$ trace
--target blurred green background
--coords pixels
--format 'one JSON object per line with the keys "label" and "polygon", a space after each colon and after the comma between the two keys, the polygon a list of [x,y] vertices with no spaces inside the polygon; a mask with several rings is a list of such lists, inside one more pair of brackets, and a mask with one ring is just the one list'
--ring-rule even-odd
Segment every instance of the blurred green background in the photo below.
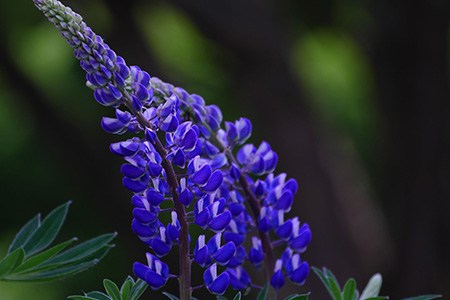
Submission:
{"label": "blurred green background", "polygon": [[[446,0],[415,2],[400,0],[359,1],[351,0],[256,0],[240,1],[172,0],[168,1],[136,0],[126,1],[72,0],[66,2],[131,65],[139,65],[153,75],[202,95],[208,103],[219,104],[227,121],[246,115],[254,122],[253,143],[268,140],[280,156],[279,172],[285,171],[299,182],[300,188],[292,214],[311,224],[314,239],[304,258],[314,266],[331,268],[341,280],[354,275],[361,286],[374,272],[382,272],[385,278],[383,293],[396,298],[422,293],[441,293],[450,297],[450,128],[449,55],[450,2]],[[133,261],[144,260],[145,248],[130,230],[131,212],[130,195],[121,185],[120,160],[108,152],[108,144],[121,138],[101,132],[100,118],[113,112],[94,103],[90,90],[84,86],[84,75],[66,42],[34,7],[31,0],[0,1],[0,256],[4,253],[15,231],[37,212],[45,213],[69,199],[75,200],[60,239],[76,235],[82,240],[107,231],[118,231],[117,246],[96,268],[61,282],[38,284],[0,283],[0,300],[45,299],[63,299],[68,295],[100,288],[103,277],[121,281],[130,273]],[[325,298],[317,279],[311,276],[307,284],[316,300]],[[158,293],[148,293],[158,300]],[[177,289],[173,281],[168,288]]]}

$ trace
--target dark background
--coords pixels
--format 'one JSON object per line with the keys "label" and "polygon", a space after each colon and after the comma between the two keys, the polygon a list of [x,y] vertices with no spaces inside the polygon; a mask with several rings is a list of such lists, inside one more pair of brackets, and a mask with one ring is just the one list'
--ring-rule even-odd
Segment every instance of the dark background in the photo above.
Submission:
{"label": "dark background", "polygon": [[[206,0],[128,1],[73,0],[65,2],[84,16],[86,22],[132,65],[139,65],[153,75],[202,95],[208,103],[219,104],[227,121],[246,115],[254,122],[253,143],[268,140],[280,156],[278,172],[285,172],[298,180],[300,187],[293,213],[311,225],[315,239],[303,257],[315,266],[331,268],[342,282],[351,275],[357,278],[360,290],[373,273],[380,272],[384,275],[383,294],[397,298],[423,293],[450,295],[450,153],[449,36],[450,4],[448,0],[413,1],[399,0],[284,0],[210,1]],[[75,200],[60,239],[76,235],[82,240],[107,231],[118,231],[117,246],[97,268],[62,282],[27,285],[0,282],[0,299],[5,300],[38,299],[61,299],[68,295],[99,288],[104,277],[120,281],[130,272],[133,261],[143,261],[145,249],[130,230],[131,212],[130,195],[121,185],[120,160],[108,152],[108,144],[120,138],[103,133],[99,125],[100,117],[113,112],[95,103],[69,47],[29,0],[0,1],[0,250],[2,254],[19,226],[38,212],[46,213],[68,199]],[[325,299],[316,277],[310,275],[307,285],[315,299]]]}

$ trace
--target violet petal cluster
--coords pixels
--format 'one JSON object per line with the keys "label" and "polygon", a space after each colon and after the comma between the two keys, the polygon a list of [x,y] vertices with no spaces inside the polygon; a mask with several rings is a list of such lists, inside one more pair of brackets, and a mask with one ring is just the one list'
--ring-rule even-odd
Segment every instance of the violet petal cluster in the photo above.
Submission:
{"label": "violet petal cluster", "polygon": [[[130,66],[84,23],[80,15],[55,0],[34,0],[35,4],[56,27],[68,42],[86,75],[87,85],[93,89],[95,100],[101,104],[115,108],[114,116],[104,117],[101,122],[102,128],[109,133],[121,135],[130,132],[134,137],[111,144],[109,151],[125,159],[121,169],[123,176],[123,185],[133,193],[132,230],[149,249],[146,264],[136,262],[133,267],[135,275],[146,281],[152,289],[161,289],[172,276],[168,266],[163,260],[169,253],[180,252],[180,282],[190,271],[190,259],[204,269],[203,284],[213,294],[222,295],[230,286],[237,290],[245,290],[253,284],[247,270],[251,268],[271,268],[269,281],[275,289],[281,288],[288,279],[297,284],[303,284],[309,272],[309,265],[300,259],[301,254],[305,251],[312,237],[308,224],[300,222],[297,217],[288,218],[298,186],[297,182],[283,174],[273,175],[279,158],[266,141],[256,145],[246,143],[252,132],[252,123],[244,117],[234,122],[224,122],[221,110],[216,105],[206,105],[202,97],[164,82],[135,66]],[[192,227],[200,227],[204,231],[198,236],[187,236]],[[280,246],[284,249],[279,257],[275,257],[275,246]]]}

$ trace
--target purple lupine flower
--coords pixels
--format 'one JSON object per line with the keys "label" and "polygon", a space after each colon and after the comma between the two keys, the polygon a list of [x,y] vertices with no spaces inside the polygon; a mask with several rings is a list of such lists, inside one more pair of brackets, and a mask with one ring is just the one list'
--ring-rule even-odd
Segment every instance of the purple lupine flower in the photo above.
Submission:
{"label": "purple lupine flower", "polygon": [[264,259],[264,255],[262,247],[261,240],[257,237],[253,236],[255,237],[252,237],[252,247],[250,250],[249,254],[249,258],[250,262],[254,264],[256,267],[260,266]]}
{"label": "purple lupine flower", "polygon": [[[115,54],[104,41],[87,26],[79,15],[55,0],[34,0],[35,4],[58,29],[74,50],[74,54],[86,74],[87,85],[94,90],[94,99],[101,104],[115,108],[114,116],[102,117],[101,126],[106,132],[119,135],[127,133],[136,137],[111,144],[110,151],[126,160],[121,168],[123,185],[133,193],[132,230],[152,253],[147,253],[147,265],[138,262],[134,263],[134,273],[155,289],[162,288],[170,277],[168,266],[162,261],[174,247],[178,247],[180,266],[180,299],[190,299],[191,292],[190,277],[190,257],[204,269],[204,284],[211,293],[222,295],[230,285],[238,291],[250,287],[251,280],[244,267],[246,260],[257,268],[263,265],[269,271],[266,278],[276,290],[285,284],[286,277],[296,284],[303,284],[309,272],[308,264],[300,260],[300,255],[305,251],[312,237],[308,223],[301,224],[297,217],[285,218],[285,214],[290,211],[298,188],[297,182],[293,179],[286,180],[286,174],[273,175],[279,158],[266,141],[257,146],[246,144],[252,133],[252,123],[244,117],[234,122],[224,122],[221,110],[215,105],[206,105],[202,97],[166,83],[135,66],[128,66],[123,58]],[[270,265],[273,258],[271,236],[277,236],[281,239],[275,243],[285,247],[282,257],[276,260],[274,267]],[[202,228],[205,232],[198,236],[189,236],[190,226]],[[161,216],[170,212],[170,221],[165,218]],[[217,268],[223,270],[219,275]]]}
{"label": "purple lupine flower", "polygon": [[208,248],[208,247],[205,243],[205,235],[201,235],[198,237],[198,241],[194,251],[194,261],[200,265],[200,266],[204,267],[210,264],[211,262],[210,254]]}
{"label": "purple lupine flower", "polygon": [[282,272],[282,260],[280,259],[279,258],[276,262],[274,269],[274,272],[270,280],[271,285],[277,290],[284,286],[285,282],[285,278],[283,273]]}
{"label": "purple lupine flower", "polygon": [[204,273],[204,281],[206,286],[211,293],[219,295],[225,294],[224,293],[230,283],[230,277],[227,271],[222,273],[223,274],[217,275],[217,266],[215,263],[209,267]]}
{"label": "purple lupine flower", "polygon": [[287,262],[285,266],[286,266],[286,271],[290,280],[295,283],[301,285],[304,283],[309,273],[309,266],[307,262],[301,262],[300,257],[298,253],[294,255]]}
{"label": "purple lupine flower", "polygon": [[249,275],[242,266],[238,267],[234,269],[229,267],[226,271],[228,274],[230,278],[230,285],[236,290],[245,290],[251,283],[251,279]]}
{"label": "purple lupine flower", "polygon": [[136,276],[147,282],[152,289],[156,290],[160,288],[165,285],[168,279],[169,275],[169,270],[167,264],[161,261],[156,257],[149,253],[146,253],[148,266],[138,262],[134,263],[133,269]]}

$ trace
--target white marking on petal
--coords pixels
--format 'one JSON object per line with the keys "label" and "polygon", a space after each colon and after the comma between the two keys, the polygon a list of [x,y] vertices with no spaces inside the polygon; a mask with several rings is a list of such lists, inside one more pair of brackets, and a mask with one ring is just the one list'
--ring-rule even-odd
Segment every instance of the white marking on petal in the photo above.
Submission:
{"label": "white marking on petal", "polygon": [[171,213],[172,221],[172,225],[176,226],[177,220],[178,222],[177,215],[176,211],[172,211]]}
{"label": "white marking on petal", "polygon": [[199,169],[200,163],[200,156],[197,155],[193,160],[194,170],[195,171],[197,171]]}
{"label": "white marking on petal", "polygon": [[198,213],[202,212],[203,210],[203,202],[204,202],[203,198],[202,198],[198,200],[197,203]]}
{"label": "white marking on petal", "polygon": [[239,266],[236,270],[236,274],[238,279],[241,279],[242,273],[242,268],[240,267]]}
{"label": "white marking on petal", "polygon": [[144,206],[147,211],[150,211],[151,206],[147,199],[143,198],[141,198],[142,200],[142,202]]}
{"label": "white marking on petal", "polygon": [[253,238],[252,236],[252,242],[253,248],[259,250],[262,245],[261,240],[258,238],[254,236]]}
{"label": "white marking on petal", "polygon": [[215,238],[215,243],[218,249],[219,247],[220,249],[221,241],[222,233],[217,233],[219,234],[216,234],[214,238]]}
{"label": "white marking on petal", "polygon": [[299,232],[300,223],[298,219],[298,217],[296,217],[292,220],[293,224],[293,234],[294,238],[298,236]]}
{"label": "white marking on petal", "polygon": [[282,194],[282,189],[283,185],[278,185],[275,189],[275,193],[277,200],[279,200]]}
{"label": "white marking on petal", "polygon": [[160,237],[163,242],[166,242],[166,228],[162,226],[160,228]]}
{"label": "white marking on petal", "polygon": [[230,228],[231,228],[232,232],[237,233],[238,233],[238,230],[237,225],[235,221],[235,220],[232,219],[229,224]]}
{"label": "white marking on petal", "polygon": [[202,249],[205,245],[205,235],[200,235],[198,238],[198,250]]}
{"label": "white marking on petal", "polygon": [[292,262],[293,270],[295,270],[299,267],[300,261],[300,256],[299,254],[295,254],[292,258],[291,260]]}
{"label": "white marking on petal", "polygon": [[260,214],[260,218],[264,218],[266,215],[267,209],[264,205],[261,209]]}
{"label": "white marking on petal", "polygon": [[153,261],[153,257],[150,253],[146,253],[147,263],[148,261],[148,266],[152,268]]}
{"label": "white marking on petal", "polygon": [[155,272],[160,275],[161,275],[162,265],[161,261],[157,260],[155,262]]}
{"label": "white marking on petal", "polygon": [[218,212],[219,206],[220,205],[219,201],[217,201],[213,204],[212,209],[213,217],[216,217]]}
{"label": "white marking on petal", "polygon": [[277,259],[274,270],[274,272],[276,272],[282,269],[282,261],[281,259]]}
{"label": "white marking on petal", "polygon": [[180,181],[181,192],[182,190],[183,192],[186,188],[186,179],[184,178],[183,177]]}
{"label": "white marking on petal", "polygon": [[229,192],[231,193],[229,194],[232,201],[234,202],[238,202],[237,198],[236,191],[231,191],[233,192]]}
{"label": "white marking on petal", "polygon": [[284,211],[280,210],[278,212],[278,224],[281,225],[284,223]]}
{"label": "white marking on petal", "polygon": [[152,178],[153,188],[154,186],[155,191],[160,192],[159,187],[159,179],[155,178]]}
{"label": "white marking on petal", "polygon": [[210,267],[209,271],[210,270],[213,282],[217,277],[217,264],[215,263]]}

